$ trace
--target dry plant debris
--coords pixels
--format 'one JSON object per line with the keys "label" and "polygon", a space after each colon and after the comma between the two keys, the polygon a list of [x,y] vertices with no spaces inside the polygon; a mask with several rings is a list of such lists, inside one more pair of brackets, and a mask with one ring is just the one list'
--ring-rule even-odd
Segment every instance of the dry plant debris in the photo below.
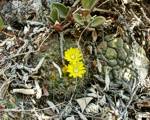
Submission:
{"label": "dry plant debris", "polygon": [[150,57],[150,2],[147,0],[100,0],[40,0],[1,0],[0,3],[0,119],[7,120],[18,120],[22,119],[27,120],[109,120],[137,120],[150,119],[150,77],[149,73]]}

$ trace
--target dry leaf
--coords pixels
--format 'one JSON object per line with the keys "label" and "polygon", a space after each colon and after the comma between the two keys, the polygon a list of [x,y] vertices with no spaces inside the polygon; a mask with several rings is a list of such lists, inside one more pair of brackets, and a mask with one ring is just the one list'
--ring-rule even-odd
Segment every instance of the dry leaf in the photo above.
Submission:
{"label": "dry leaf", "polygon": [[76,100],[80,107],[82,111],[83,112],[86,107],[93,98],[94,97],[83,97],[85,98],[81,98]]}
{"label": "dry leaf", "polygon": [[87,96],[91,97],[98,98],[98,95],[95,93],[88,93]]}
{"label": "dry leaf", "polygon": [[80,116],[81,120],[88,120],[85,116],[84,114],[83,114],[79,111],[77,111],[78,115]]}
{"label": "dry leaf", "polygon": [[92,86],[89,90],[90,92],[95,93],[96,93],[94,86],[93,88]]}
{"label": "dry leaf", "polygon": [[75,120],[74,116],[70,116],[72,117],[67,117],[66,120]]}
{"label": "dry leaf", "polygon": [[97,33],[95,29],[93,32],[92,30],[92,34],[93,42],[96,42],[98,35],[97,37]]}
{"label": "dry leaf", "polygon": [[54,113],[56,111],[58,114],[59,112],[59,111],[56,106],[55,106],[53,102],[49,101],[47,101],[47,103],[49,106],[49,108],[50,106]]}
{"label": "dry leaf", "polygon": [[102,105],[106,104],[106,96],[104,94],[101,99],[99,101],[100,105]]}
{"label": "dry leaf", "polygon": [[85,110],[87,113],[99,113],[99,105],[97,105],[93,103],[89,104]]}
{"label": "dry leaf", "polygon": [[49,96],[48,87],[47,83],[46,85],[45,83],[42,88],[43,92],[44,97],[45,96]]}

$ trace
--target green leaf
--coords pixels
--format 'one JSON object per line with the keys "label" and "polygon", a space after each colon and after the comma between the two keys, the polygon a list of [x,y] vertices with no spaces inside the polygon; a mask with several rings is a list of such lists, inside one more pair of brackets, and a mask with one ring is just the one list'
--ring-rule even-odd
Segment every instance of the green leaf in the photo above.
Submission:
{"label": "green leaf", "polygon": [[15,108],[16,107],[15,103],[12,103],[8,101],[4,100],[0,100],[0,105],[3,105],[8,108]]}
{"label": "green leaf", "polygon": [[85,9],[92,9],[95,5],[97,2],[97,0],[81,0],[82,7]]}
{"label": "green leaf", "polygon": [[104,24],[105,20],[106,21],[105,17],[100,16],[96,16],[98,17],[95,17],[91,24],[91,27],[96,27],[100,25]]}
{"label": "green leaf", "polygon": [[54,23],[57,21],[59,21],[59,14],[57,9],[55,8],[53,9],[52,10],[50,14],[50,20]]}
{"label": "green leaf", "polygon": [[54,2],[51,4],[51,9],[54,10],[52,9],[57,9],[60,16],[60,17],[65,19],[67,16],[69,12],[70,8],[71,7],[66,7],[66,6],[60,3]]}
{"label": "green leaf", "polygon": [[17,106],[13,103],[8,102],[7,104],[7,108],[11,109],[16,107]]}
{"label": "green leaf", "polygon": [[1,31],[4,27],[4,23],[2,18],[0,16],[0,29]]}
{"label": "green leaf", "polygon": [[81,25],[84,25],[84,21],[81,15],[80,17],[80,14],[76,13],[75,13],[73,16],[73,17],[75,21],[76,22]]}

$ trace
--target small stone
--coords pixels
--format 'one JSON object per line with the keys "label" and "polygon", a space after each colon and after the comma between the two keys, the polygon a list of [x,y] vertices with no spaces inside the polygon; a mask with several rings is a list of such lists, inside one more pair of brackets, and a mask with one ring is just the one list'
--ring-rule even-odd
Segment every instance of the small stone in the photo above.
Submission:
{"label": "small stone", "polygon": [[129,57],[132,53],[132,50],[131,52],[129,45],[126,43],[125,42],[123,47]]}
{"label": "small stone", "polygon": [[120,75],[119,77],[120,73],[120,70],[117,70],[113,69],[112,72],[114,78],[116,79],[120,79]]}
{"label": "small stone", "polygon": [[114,60],[109,60],[108,62],[108,66],[109,65],[112,67],[117,65],[117,61],[113,59]]}
{"label": "small stone", "polygon": [[120,38],[118,38],[117,45],[118,48],[123,48],[124,43],[122,39]]}
{"label": "small stone", "polygon": [[124,61],[120,60],[116,61],[118,62],[118,65],[123,66],[124,65]]}
{"label": "small stone", "polygon": [[118,50],[118,58],[122,60],[126,60],[127,56],[127,55],[126,51],[122,48],[121,48],[119,49]]}
{"label": "small stone", "polygon": [[113,41],[108,42],[108,46],[114,48],[118,49],[119,48],[123,48],[123,40],[120,38],[116,38],[112,40]]}
{"label": "small stone", "polygon": [[120,66],[118,65],[116,66],[114,66],[113,69],[115,70],[119,70],[120,68]]}
{"label": "small stone", "polygon": [[109,74],[110,80],[113,80],[114,76],[111,70]]}
{"label": "small stone", "polygon": [[109,48],[106,50],[106,56],[109,60],[114,59],[118,58],[117,57],[117,53],[115,49]]}
{"label": "small stone", "polygon": [[103,65],[102,71],[104,74],[106,70],[109,70],[109,72],[112,68],[110,66],[106,65],[104,67]]}
{"label": "small stone", "polygon": [[132,75],[132,71],[130,69],[126,68],[124,70],[123,79],[129,81],[131,80]]}
{"label": "small stone", "polygon": [[127,64],[131,64],[133,62],[132,58],[128,57],[127,56],[126,62]]}
{"label": "small stone", "polygon": [[113,40],[115,34],[110,34],[112,35],[106,35],[104,39],[107,41],[109,41]]}
{"label": "small stone", "polygon": [[92,103],[88,105],[86,109],[86,113],[98,113],[99,111],[100,106],[93,103]]}
{"label": "small stone", "polygon": [[107,42],[106,41],[102,41],[97,47],[97,52],[99,53],[103,53],[107,48]]}

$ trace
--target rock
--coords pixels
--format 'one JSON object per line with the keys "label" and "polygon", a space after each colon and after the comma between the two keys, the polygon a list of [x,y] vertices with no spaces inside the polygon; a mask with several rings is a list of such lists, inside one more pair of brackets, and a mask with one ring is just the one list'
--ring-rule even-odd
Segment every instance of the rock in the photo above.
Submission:
{"label": "rock", "polygon": [[111,59],[116,59],[117,58],[117,54],[116,50],[111,48],[107,48],[106,53],[106,58]]}

